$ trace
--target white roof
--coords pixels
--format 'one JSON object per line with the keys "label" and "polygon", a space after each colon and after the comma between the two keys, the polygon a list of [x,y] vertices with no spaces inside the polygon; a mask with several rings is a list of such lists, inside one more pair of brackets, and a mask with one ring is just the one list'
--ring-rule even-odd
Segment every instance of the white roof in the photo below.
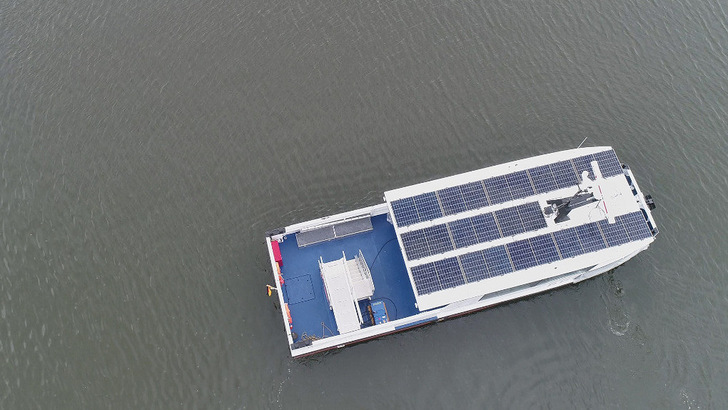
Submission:
{"label": "white roof", "polygon": [[[556,239],[548,234],[597,222],[600,232],[619,217],[620,227],[624,226],[621,219],[640,209],[628,184],[615,157],[608,164],[600,160],[611,154],[611,147],[590,147],[562,151],[511,162],[384,192],[393,220],[395,229],[420,311],[493,292],[526,284],[565,273],[574,268],[574,257],[564,258],[559,249],[559,260],[520,269],[510,249],[506,260],[516,267],[512,272],[491,277],[472,277],[466,274],[463,257],[468,258],[470,254],[539,237]],[[513,209],[536,209],[541,210],[549,206],[546,201],[571,197],[582,188],[592,192],[596,202],[570,210],[569,220],[557,223],[552,219],[541,214],[545,221],[537,221],[533,225],[511,235],[505,235],[502,222],[497,224],[500,235],[488,240],[468,241],[468,238],[456,237],[454,228],[470,218],[488,215],[513,214]],[[533,189],[521,195],[514,194],[502,201],[487,200],[479,207],[454,211],[446,206],[442,190],[506,175],[524,174],[529,169],[527,180]],[[580,161],[577,171],[583,171],[586,164],[592,164],[587,168],[595,179],[560,187],[542,193],[535,185],[534,170],[539,167],[574,159]],[[429,217],[416,219],[400,225],[393,207],[393,202],[423,195],[429,195],[432,204],[441,206]],[[410,248],[404,247],[403,234],[408,241],[422,232],[427,232],[428,228],[439,228],[451,243],[442,249],[413,256]],[[423,280],[422,272],[427,272],[427,267],[448,261],[454,274],[447,279],[433,272]],[[602,178],[600,166],[610,167]],[[438,282],[431,288],[424,283],[431,280]],[[413,277],[413,269],[418,270],[418,281]],[[466,244],[458,244],[457,239],[465,239]],[[538,252],[531,244],[533,255]],[[505,188],[514,193],[515,188]],[[521,215],[516,211],[515,218]]]}
{"label": "white roof", "polygon": [[402,198],[411,197],[423,193],[430,192],[467,183],[486,179],[495,176],[510,174],[518,171],[536,167],[603,151],[612,150],[612,147],[606,146],[599,147],[589,147],[566,150],[509,162],[429,181],[391,190],[385,192],[384,196],[387,202],[391,202]]}

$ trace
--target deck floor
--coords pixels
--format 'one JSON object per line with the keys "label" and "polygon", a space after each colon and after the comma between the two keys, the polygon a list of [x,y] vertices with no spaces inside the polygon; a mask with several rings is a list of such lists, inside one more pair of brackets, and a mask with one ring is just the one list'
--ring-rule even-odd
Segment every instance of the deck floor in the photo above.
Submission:
{"label": "deck floor", "polygon": [[420,313],[415,306],[415,297],[409,280],[401,251],[398,244],[393,226],[386,219],[386,215],[380,215],[372,218],[373,230],[346,237],[299,248],[295,235],[287,235],[280,246],[283,263],[281,270],[285,283],[282,287],[284,299],[289,306],[293,323],[293,330],[300,338],[309,337],[323,338],[339,334],[334,317],[326,298],[318,264],[319,257],[323,257],[325,263],[342,257],[342,250],[350,260],[361,250],[370,269],[375,288],[372,301],[383,300],[387,308],[390,321]]}

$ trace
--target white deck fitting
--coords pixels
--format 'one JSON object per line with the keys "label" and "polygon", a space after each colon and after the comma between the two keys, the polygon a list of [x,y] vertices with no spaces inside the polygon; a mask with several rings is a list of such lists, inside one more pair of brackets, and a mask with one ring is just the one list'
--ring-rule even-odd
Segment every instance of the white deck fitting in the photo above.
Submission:
{"label": "white deck fitting", "polygon": [[359,308],[358,301],[372,296],[374,291],[374,285],[368,268],[361,252],[356,257],[347,261],[346,256],[342,251],[342,258],[329,262],[323,262],[323,258],[319,259],[320,270],[329,303],[334,315],[339,333],[343,334],[360,329],[363,319]]}
{"label": "white deck fitting", "polygon": [[358,255],[353,259],[346,261],[354,296],[357,301],[372,297],[374,292],[374,284],[368,267],[361,251],[360,250]]}
{"label": "white deck fitting", "polygon": [[296,234],[297,243],[299,247],[303,247],[330,240],[341,238],[347,236],[372,230],[373,228],[371,221],[371,217],[367,216],[343,221],[339,221],[334,224],[306,229]]}

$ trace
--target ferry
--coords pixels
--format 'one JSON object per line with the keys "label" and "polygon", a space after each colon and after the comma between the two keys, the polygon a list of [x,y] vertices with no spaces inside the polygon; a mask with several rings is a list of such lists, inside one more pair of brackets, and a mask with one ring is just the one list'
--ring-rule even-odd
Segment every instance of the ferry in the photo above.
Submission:
{"label": "ferry", "polygon": [[481,310],[495,305],[586,280],[615,268],[649,247],[659,232],[651,211],[656,207],[651,196],[642,193],[629,166],[621,163],[611,146],[570,149],[514,161],[384,192],[382,204],[299,223],[265,233],[274,284],[267,286],[268,295],[277,297],[291,356],[300,357],[345,346]]}

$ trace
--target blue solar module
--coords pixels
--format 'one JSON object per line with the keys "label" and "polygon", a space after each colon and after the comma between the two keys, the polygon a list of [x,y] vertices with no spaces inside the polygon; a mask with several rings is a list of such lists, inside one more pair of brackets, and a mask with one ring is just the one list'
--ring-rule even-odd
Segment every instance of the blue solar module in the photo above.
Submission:
{"label": "blue solar module", "polygon": [[496,247],[483,250],[482,252],[488,268],[488,277],[500,276],[513,271],[513,267],[504,246],[496,246]]}
{"label": "blue solar module", "polygon": [[437,191],[445,215],[450,215],[465,211],[467,209],[465,203],[462,193],[459,186],[456,186]]}
{"label": "blue solar module", "polygon": [[406,232],[401,235],[402,242],[407,256],[409,260],[415,260],[430,255],[430,252],[427,243],[425,234],[423,230],[418,230],[414,231]]}
{"label": "blue solar module", "polygon": [[607,241],[608,246],[616,246],[620,245],[629,241],[626,231],[621,220],[618,220],[611,224],[607,220],[599,221],[599,226]]}
{"label": "blue solar module", "polygon": [[535,168],[529,169],[528,172],[533,183],[535,188],[536,193],[543,193],[552,191],[558,189],[556,182],[549,166],[550,165],[546,165]]}
{"label": "blue solar module", "polygon": [[605,248],[606,244],[596,222],[595,222],[575,227],[576,231],[585,253],[596,251]]}
{"label": "blue solar module", "polygon": [[479,243],[490,241],[501,237],[501,235],[492,213],[473,216],[475,217],[470,218],[478,239]]}
{"label": "blue solar module", "polygon": [[562,161],[550,165],[550,167],[558,187],[558,188],[562,188],[569,187],[577,185],[578,181],[574,169],[570,160]]}
{"label": "blue solar module", "polygon": [[515,207],[498,210],[495,212],[495,216],[501,231],[504,237],[511,236],[524,232],[524,228],[519,215]]}
{"label": "blue solar module", "polygon": [[600,152],[533,168],[466,184],[447,188],[438,191],[421,194],[414,197],[400,199],[392,202],[392,207],[398,226],[406,226],[419,222],[432,220],[445,215],[451,215],[468,210],[477,209],[515,199],[577,185],[583,171],[588,171],[590,179],[595,177],[590,163],[596,160],[604,177],[622,174],[623,170],[614,150]]}
{"label": "blue solar module", "polygon": [[600,170],[604,178],[612,176],[623,174],[623,170],[619,161],[614,151],[613,150],[609,150],[594,154],[594,156],[597,161],[599,165]]}
{"label": "blue solar module", "polygon": [[544,228],[547,226],[545,218],[537,202],[530,203],[521,205],[516,208],[519,214],[524,227],[525,231],[528,232]]}
{"label": "blue solar module", "polygon": [[434,192],[430,192],[415,196],[413,199],[419,216],[419,220],[422,221],[431,220],[442,216],[442,212],[437,198]]}
{"label": "blue solar module", "polygon": [[564,230],[552,232],[562,259],[574,257],[580,255],[584,252],[575,230],[574,228],[569,228]]}
{"label": "blue solar module", "polygon": [[465,218],[467,219],[458,220],[448,223],[449,228],[455,243],[455,248],[461,248],[476,244],[478,240],[470,218]]}
{"label": "blue solar module", "polygon": [[556,261],[560,259],[558,252],[557,252],[555,244],[551,234],[546,234],[531,238],[528,240],[535,255],[537,263],[540,265]]}
{"label": "blue solar module", "polygon": [[511,200],[512,198],[505,176],[497,176],[484,180],[483,182],[491,204],[495,204],[505,202]]}
{"label": "blue solar module", "polygon": [[434,262],[436,271],[441,285],[443,289],[447,289],[464,284],[465,280],[457,258],[454,257]]}
{"label": "blue solar module", "polygon": [[589,178],[593,180],[594,178],[594,170],[592,169],[591,162],[594,161],[594,156],[590,154],[586,155],[570,160],[574,163],[574,168],[576,168],[576,173],[579,177],[579,180],[581,180],[581,173],[585,171],[589,172]]}
{"label": "blue solar module", "polygon": [[428,294],[442,289],[435,269],[434,262],[422,265],[412,267],[411,272],[419,295]]}
{"label": "blue solar module", "polygon": [[[413,261],[431,256],[434,262],[410,267],[417,294],[423,295],[545,264],[652,237],[651,229],[642,210],[616,217],[616,222],[611,224],[603,220],[452,257],[444,258],[444,253],[515,235],[548,228],[547,221],[538,202],[533,202],[491,212],[461,219],[399,234],[407,261]],[[581,172],[588,171],[590,179],[595,177],[591,163],[596,160],[604,178],[623,174],[622,166],[613,150],[604,151],[508,174],[392,201],[391,206],[397,225],[403,227],[456,214],[560,189],[574,187],[581,182]]]}
{"label": "blue solar module", "polygon": [[593,155],[589,154],[590,155],[582,156],[577,158],[571,159],[575,167],[577,175],[581,180],[582,172],[587,171],[589,172],[589,178],[594,180],[595,176],[590,162],[594,160]]}
{"label": "blue solar module", "polygon": [[632,213],[617,217],[616,219],[622,221],[627,231],[630,241],[635,241],[651,237],[652,235],[645,219],[641,212],[637,211]]}
{"label": "blue solar module", "polygon": [[398,226],[405,226],[410,225],[414,223],[419,222],[419,216],[418,216],[414,201],[412,198],[404,198],[392,202],[392,207],[395,218],[397,222]]}
{"label": "blue solar module", "polygon": [[470,283],[545,264],[599,250],[609,246],[617,246],[629,240],[633,241],[650,237],[651,233],[640,211],[617,217],[616,223],[610,224],[604,220],[530,238],[491,248],[412,267],[412,273],[419,296],[465,284]]}
{"label": "blue solar module", "polygon": [[509,186],[513,199],[523,198],[529,196],[534,195],[534,190],[528,175],[527,171],[523,170],[525,171],[520,171],[506,175],[506,180]]}
{"label": "blue solar module", "polygon": [[468,282],[475,282],[484,279],[488,277],[488,273],[487,266],[482,251],[478,251],[459,256],[459,260]]}
{"label": "blue solar module", "polygon": [[477,215],[473,217],[456,220],[448,223],[409,232],[402,234],[403,243],[410,260],[432,255],[489,241],[530,231],[541,229],[547,226],[537,202],[533,202],[485,214]]}
{"label": "blue solar module", "polygon": [[452,241],[446,225],[442,224],[424,228],[423,230],[429,249],[430,255],[443,253],[454,249]]}
{"label": "blue solar module", "polygon": [[461,191],[463,195],[466,208],[469,210],[481,208],[489,205],[488,201],[482,182],[478,181],[472,183],[466,184],[461,186]]}
{"label": "blue solar module", "polygon": [[514,266],[515,270],[520,270],[529,268],[538,265],[528,240],[526,239],[507,244],[506,246]]}

